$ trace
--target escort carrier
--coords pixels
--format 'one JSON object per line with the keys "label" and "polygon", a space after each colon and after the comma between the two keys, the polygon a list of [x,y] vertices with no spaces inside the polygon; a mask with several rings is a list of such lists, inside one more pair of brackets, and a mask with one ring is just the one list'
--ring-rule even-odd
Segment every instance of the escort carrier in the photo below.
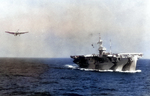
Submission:
{"label": "escort carrier", "polygon": [[143,54],[141,53],[111,53],[111,50],[110,52],[106,52],[106,48],[101,44],[103,44],[100,36],[99,35],[99,40],[97,44],[99,44],[99,49],[98,47],[99,54],[82,55],[79,55],[69,56],[75,60],[73,62],[77,64],[80,68],[92,69],[97,70],[104,70],[121,71],[136,71],[136,67],[137,61],[140,57],[142,57]]}

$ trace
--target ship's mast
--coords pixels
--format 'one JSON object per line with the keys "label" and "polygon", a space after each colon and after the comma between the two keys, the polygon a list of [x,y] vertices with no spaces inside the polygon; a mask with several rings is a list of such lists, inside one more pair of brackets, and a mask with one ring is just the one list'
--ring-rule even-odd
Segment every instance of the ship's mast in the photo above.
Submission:
{"label": "ship's mast", "polygon": [[112,54],[111,51],[111,38],[110,41],[110,54]]}
{"label": "ship's mast", "polygon": [[99,40],[97,44],[99,44],[99,50],[98,48],[99,52],[99,56],[102,56],[106,50],[105,46],[104,48],[102,44],[103,43],[100,36],[100,32],[99,34]]}

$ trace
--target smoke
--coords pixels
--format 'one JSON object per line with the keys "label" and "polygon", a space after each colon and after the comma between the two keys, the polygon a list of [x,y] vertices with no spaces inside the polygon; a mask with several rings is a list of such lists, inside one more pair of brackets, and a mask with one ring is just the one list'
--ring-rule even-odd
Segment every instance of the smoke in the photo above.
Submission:
{"label": "smoke", "polygon": [[[17,1],[7,0],[2,3],[3,6],[0,9],[0,10],[4,9],[5,11],[2,12],[0,24],[1,26],[1,38],[0,42],[2,45],[0,49],[2,50],[2,54],[0,56],[23,57],[69,57],[69,55],[80,54],[85,54],[96,53],[98,46],[92,48],[91,43],[97,43],[98,39],[98,33],[101,33],[102,38],[104,42],[104,46],[109,49],[109,39],[113,40],[112,41],[112,52],[142,52],[143,50],[142,45],[143,47],[143,39],[145,28],[145,20],[146,14],[144,10],[147,8],[147,1],[143,2],[139,0],[128,0],[124,1],[120,0],[112,0],[114,1],[106,0],[95,0],[93,1],[89,0],[83,1],[71,0],[55,1],[51,0],[47,1],[47,0],[42,1],[38,0],[29,0]],[[29,33],[22,35],[19,37],[15,37],[4,33],[5,30],[12,30],[14,31],[18,29],[22,30],[29,31]]]}

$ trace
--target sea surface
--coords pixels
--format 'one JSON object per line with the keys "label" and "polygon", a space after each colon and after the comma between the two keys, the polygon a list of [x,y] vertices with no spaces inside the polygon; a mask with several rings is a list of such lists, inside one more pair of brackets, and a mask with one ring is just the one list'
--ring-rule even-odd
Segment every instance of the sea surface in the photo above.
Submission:
{"label": "sea surface", "polygon": [[[122,72],[101,72],[89,70],[84,70],[77,68],[76,64],[73,63],[73,59],[69,58],[1,58],[0,61],[0,96],[150,96],[150,60],[148,59],[139,59],[137,63],[137,70],[141,70],[141,72],[128,73]],[[8,62],[5,65],[4,62]]]}

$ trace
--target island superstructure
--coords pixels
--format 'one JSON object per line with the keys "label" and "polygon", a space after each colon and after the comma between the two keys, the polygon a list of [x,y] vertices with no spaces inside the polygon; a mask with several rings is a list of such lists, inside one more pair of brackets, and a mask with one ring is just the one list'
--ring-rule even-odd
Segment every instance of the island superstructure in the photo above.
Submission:
{"label": "island superstructure", "polygon": [[79,55],[69,56],[75,60],[73,62],[75,63],[81,68],[93,69],[98,70],[105,70],[122,71],[135,71],[136,69],[137,60],[141,57],[142,57],[143,54],[141,53],[111,53],[111,50],[110,52],[106,52],[106,48],[104,47],[103,46],[103,41],[102,41],[100,36],[99,35],[99,40],[97,44],[99,44],[99,49],[98,47],[99,54],[82,55]]}

